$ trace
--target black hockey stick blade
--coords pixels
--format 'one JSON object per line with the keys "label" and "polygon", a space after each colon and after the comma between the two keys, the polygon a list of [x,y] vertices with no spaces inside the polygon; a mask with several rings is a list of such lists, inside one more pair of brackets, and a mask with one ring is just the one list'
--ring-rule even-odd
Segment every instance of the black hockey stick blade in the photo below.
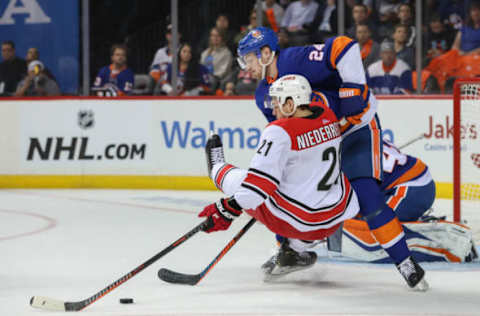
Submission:
{"label": "black hockey stick blade", "polygon": [[35,308],[53,311],[79,311],[90,305],[127,281],[146,268],[171,251],[194,235],[200,231],[207,229],[211,223],[207,220],[205,220],[167,247],[128,273],[106,287],[90,297],[80,301],[74,302],[66,302],[42,296],[33,296],[30,300],[30,305]]}
{"label": "black hockey stick blade", "polygon": [[199,282],[202,277],[201,274],[185,274],[176,272],[168,269],[163,268],[158,271],[158,277],[162,280],[171,283],[178,284],[195,285]]}
{"label": "black hockey stick blade", "polygon": [[205,276],[221,259],[237,242],[250,228],[257,220],[253,217],[233,238],[222,250],[212,261],[204,270],[197,274],[186,274],[177,272],[167,269],[163,268],[158,271],[158,277],[162,280],[166,282],[176,284],[195,285],[199,283]]}

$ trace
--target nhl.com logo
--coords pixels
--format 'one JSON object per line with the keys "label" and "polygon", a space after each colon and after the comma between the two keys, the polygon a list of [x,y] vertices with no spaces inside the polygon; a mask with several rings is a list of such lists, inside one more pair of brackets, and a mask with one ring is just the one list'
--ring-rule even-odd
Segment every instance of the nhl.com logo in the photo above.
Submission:
{"label": "nhl.com logo", "polygon": [[81,129],[86,129],[93,128],[95,124],[94,117],[94,112],[91,110],[80,110],[78,113],[78,124]]}

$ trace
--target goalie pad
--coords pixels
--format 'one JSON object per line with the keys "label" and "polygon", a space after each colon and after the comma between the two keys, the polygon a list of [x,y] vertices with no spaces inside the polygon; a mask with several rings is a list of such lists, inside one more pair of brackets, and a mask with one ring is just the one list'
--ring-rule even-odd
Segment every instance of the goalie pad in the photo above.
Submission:
{"label": "goalie pad", "polygon": [[[443,261],[446,262],[467,262],[476,257],[476,253],[471,230],[470,228],[464,225],[442,220],[427,222],[402,222],[407,244],[412,253],[414,258],[419,262]],[[375,263],[392,263],[391,259],[374,238],[367,225],[364,221],[352,219],[344,222],[343,233],[341,237],[341,254],[344,256],[364,261]]]}

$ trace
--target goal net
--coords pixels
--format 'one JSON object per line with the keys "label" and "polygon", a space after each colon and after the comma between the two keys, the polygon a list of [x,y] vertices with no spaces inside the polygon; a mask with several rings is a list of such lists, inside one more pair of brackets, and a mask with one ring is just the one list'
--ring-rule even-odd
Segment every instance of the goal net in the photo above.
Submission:
{"label": "goal net", "polygon": [[471,78],[469,79],[457,79],[454,86],[454,135],[453,158],[454,164],[453,168],[454,186],[453,190],[454,208],[454,220],[459,221],[465,219],[480,218],[480,78]]}

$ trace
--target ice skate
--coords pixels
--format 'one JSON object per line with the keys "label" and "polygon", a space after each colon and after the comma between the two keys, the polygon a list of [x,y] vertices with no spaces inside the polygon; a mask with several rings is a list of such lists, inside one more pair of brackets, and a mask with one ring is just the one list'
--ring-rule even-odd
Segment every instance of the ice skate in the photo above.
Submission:
{"label": "ice skate", "polygon": [[397,268],[406,281],[410,288],[416,291],[427,291],[429,287],[428,283],[426,282],[424,277],[425,273],[423,269],[416,262],[412,257],[407,257],[404,261],[397,265]]}
{"label": "ice skate", "polygon": [[280,247],[277,253],[261,266],[261,268],[264,274],[264,281],[268,282],[293,272],[309,268],[313,266],[317,260],[317,256],[315,252],[308,251],[298,252],[288,246],[288,241],[285,241]]}
{"label": "ice skate", "polygon": [[208,173],[211,178],[211,173],[212,169],[215,164],[221,164],[225,163],[225,161],[222,142],[218,134],[212,134],[208,139],[205,148],[207,164]]}

